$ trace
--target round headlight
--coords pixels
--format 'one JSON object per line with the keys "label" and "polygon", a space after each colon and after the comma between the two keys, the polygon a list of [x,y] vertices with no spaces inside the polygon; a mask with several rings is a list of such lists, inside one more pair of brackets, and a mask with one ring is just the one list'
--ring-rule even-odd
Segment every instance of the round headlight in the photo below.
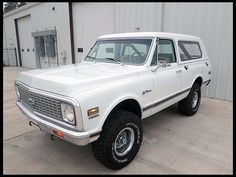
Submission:
{"label": "round headlight", "polygon": [[20,93],[18,88],[16,84],[15,86],[16,94],[19,99],[20,97]]}
{"label": "round headlight", "polygon": [[61,108],[63,120],[69,123],[74,124],[75,124],[75,118],[74,113],[73,106],[63,103],[61,103]]}

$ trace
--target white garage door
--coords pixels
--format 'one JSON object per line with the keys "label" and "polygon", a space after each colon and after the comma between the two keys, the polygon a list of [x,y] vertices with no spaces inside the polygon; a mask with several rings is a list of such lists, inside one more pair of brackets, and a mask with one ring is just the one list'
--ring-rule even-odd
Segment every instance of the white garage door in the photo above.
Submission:
{"label": "white garage door", "polygon": [[[73,3],[73,19],[74,33],[75,55],[75,59],[76,63],[79,61],[84,60],[85,55],[86,56],[90,49],[93,45],[98,37],[105,34],[109,34],[114,33],[114,4],[112,3]],[[83,48],[83,53],[78,53],[77,50],[79,48]]]}
{"label": "white garage door", "polygon": [[31,35],[32,30],[31,25],[31,17],[29,16],[25,16],[27,17],[24,17],[17,19],[18,31],[20,47],[21,58],[22,64],[23,67],[32,68],[36,68],[35,56],[34,51],[34,47],[33,38]]}

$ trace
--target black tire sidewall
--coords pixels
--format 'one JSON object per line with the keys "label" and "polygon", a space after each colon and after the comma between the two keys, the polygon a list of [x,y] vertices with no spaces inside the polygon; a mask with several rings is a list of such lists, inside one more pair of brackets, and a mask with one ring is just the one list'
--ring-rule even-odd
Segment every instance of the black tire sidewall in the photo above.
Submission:
{"label": "black tire sidewall", "polygon": [[[140,118],[135,114],[131,112],[124,110],[113,110],[115,111],[111,112],[108,118],[104,124],[103,129],[98,140],[92,143],[92,147],[95,158],[105,166],[111,169],[116,170],[120,169],[124,167],[130,163],[135,157],[138,152],[142,142],[143,138],[143,130]],[[126,127],[130,127],[134,132],[134,142],[132,147],[127,154],[126,154],[122,156],[118,156],[115,152],[113,145],[113,143],[115,143],[116,138],[120,132],[121,131]]]}
{"label": "black tire sidewall", "polygon": [[[112,137],[112,140],[110,144],[109,143],[110,149],[110,153],[112,154],[111,159],[114,163],[118,163],[123,164],[129,163],[136,155],[140,145],[141,145],[142,140],[142,136],[141,133],[142,133],[140,125],[135,122],[137,121],[128,121],[130,122],[123,123],[125,124],[118,129],[117,129]],[[133,145],[131,149],[128,153],[123,156],[118,156],[115,152],[113,144],[115,143],[115,140],[118,134],[122,129],[127,128],[125,127],[129,127],[133,129],[134,133],[134,141]]]}
{"label": "black tire sidewall", "polygon": [[[189,103],[191,104],[189,104],[191,112],[194,113],[196,113],[199,108],[201,99],[201,93],[200,86],[198,84],[194,84],[191,90],[190,98]],[[192,102],[194,94],[193,94],[196,90],[198,94],[198,99],[197,104],[193,109],[192,107]]]}

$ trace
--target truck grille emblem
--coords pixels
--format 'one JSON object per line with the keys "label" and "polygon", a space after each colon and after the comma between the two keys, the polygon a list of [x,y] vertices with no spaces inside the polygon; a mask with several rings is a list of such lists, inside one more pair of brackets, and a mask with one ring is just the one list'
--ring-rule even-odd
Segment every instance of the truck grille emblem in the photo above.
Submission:
{"label": "truck grille emblem", "polygon": [[29,97],[28,102],[30,105],[34,105],[34,101],[31,97],[30,99]]}

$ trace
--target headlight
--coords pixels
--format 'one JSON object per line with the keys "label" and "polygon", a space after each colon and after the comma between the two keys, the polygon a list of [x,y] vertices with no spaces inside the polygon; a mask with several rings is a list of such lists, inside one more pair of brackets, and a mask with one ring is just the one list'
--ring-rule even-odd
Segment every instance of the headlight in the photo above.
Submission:
{"label": "headlight", "polygon": [[16,94],[18,99],[20,98],[20,93],[17,85],[15,85]]}
{"label": "headlight", "polygon": [[61,103],[61,107],[62,115],[64,121],[69,123],[75,125],[75,119],[74,110],[72,105],[64,104],[66,103]]}

